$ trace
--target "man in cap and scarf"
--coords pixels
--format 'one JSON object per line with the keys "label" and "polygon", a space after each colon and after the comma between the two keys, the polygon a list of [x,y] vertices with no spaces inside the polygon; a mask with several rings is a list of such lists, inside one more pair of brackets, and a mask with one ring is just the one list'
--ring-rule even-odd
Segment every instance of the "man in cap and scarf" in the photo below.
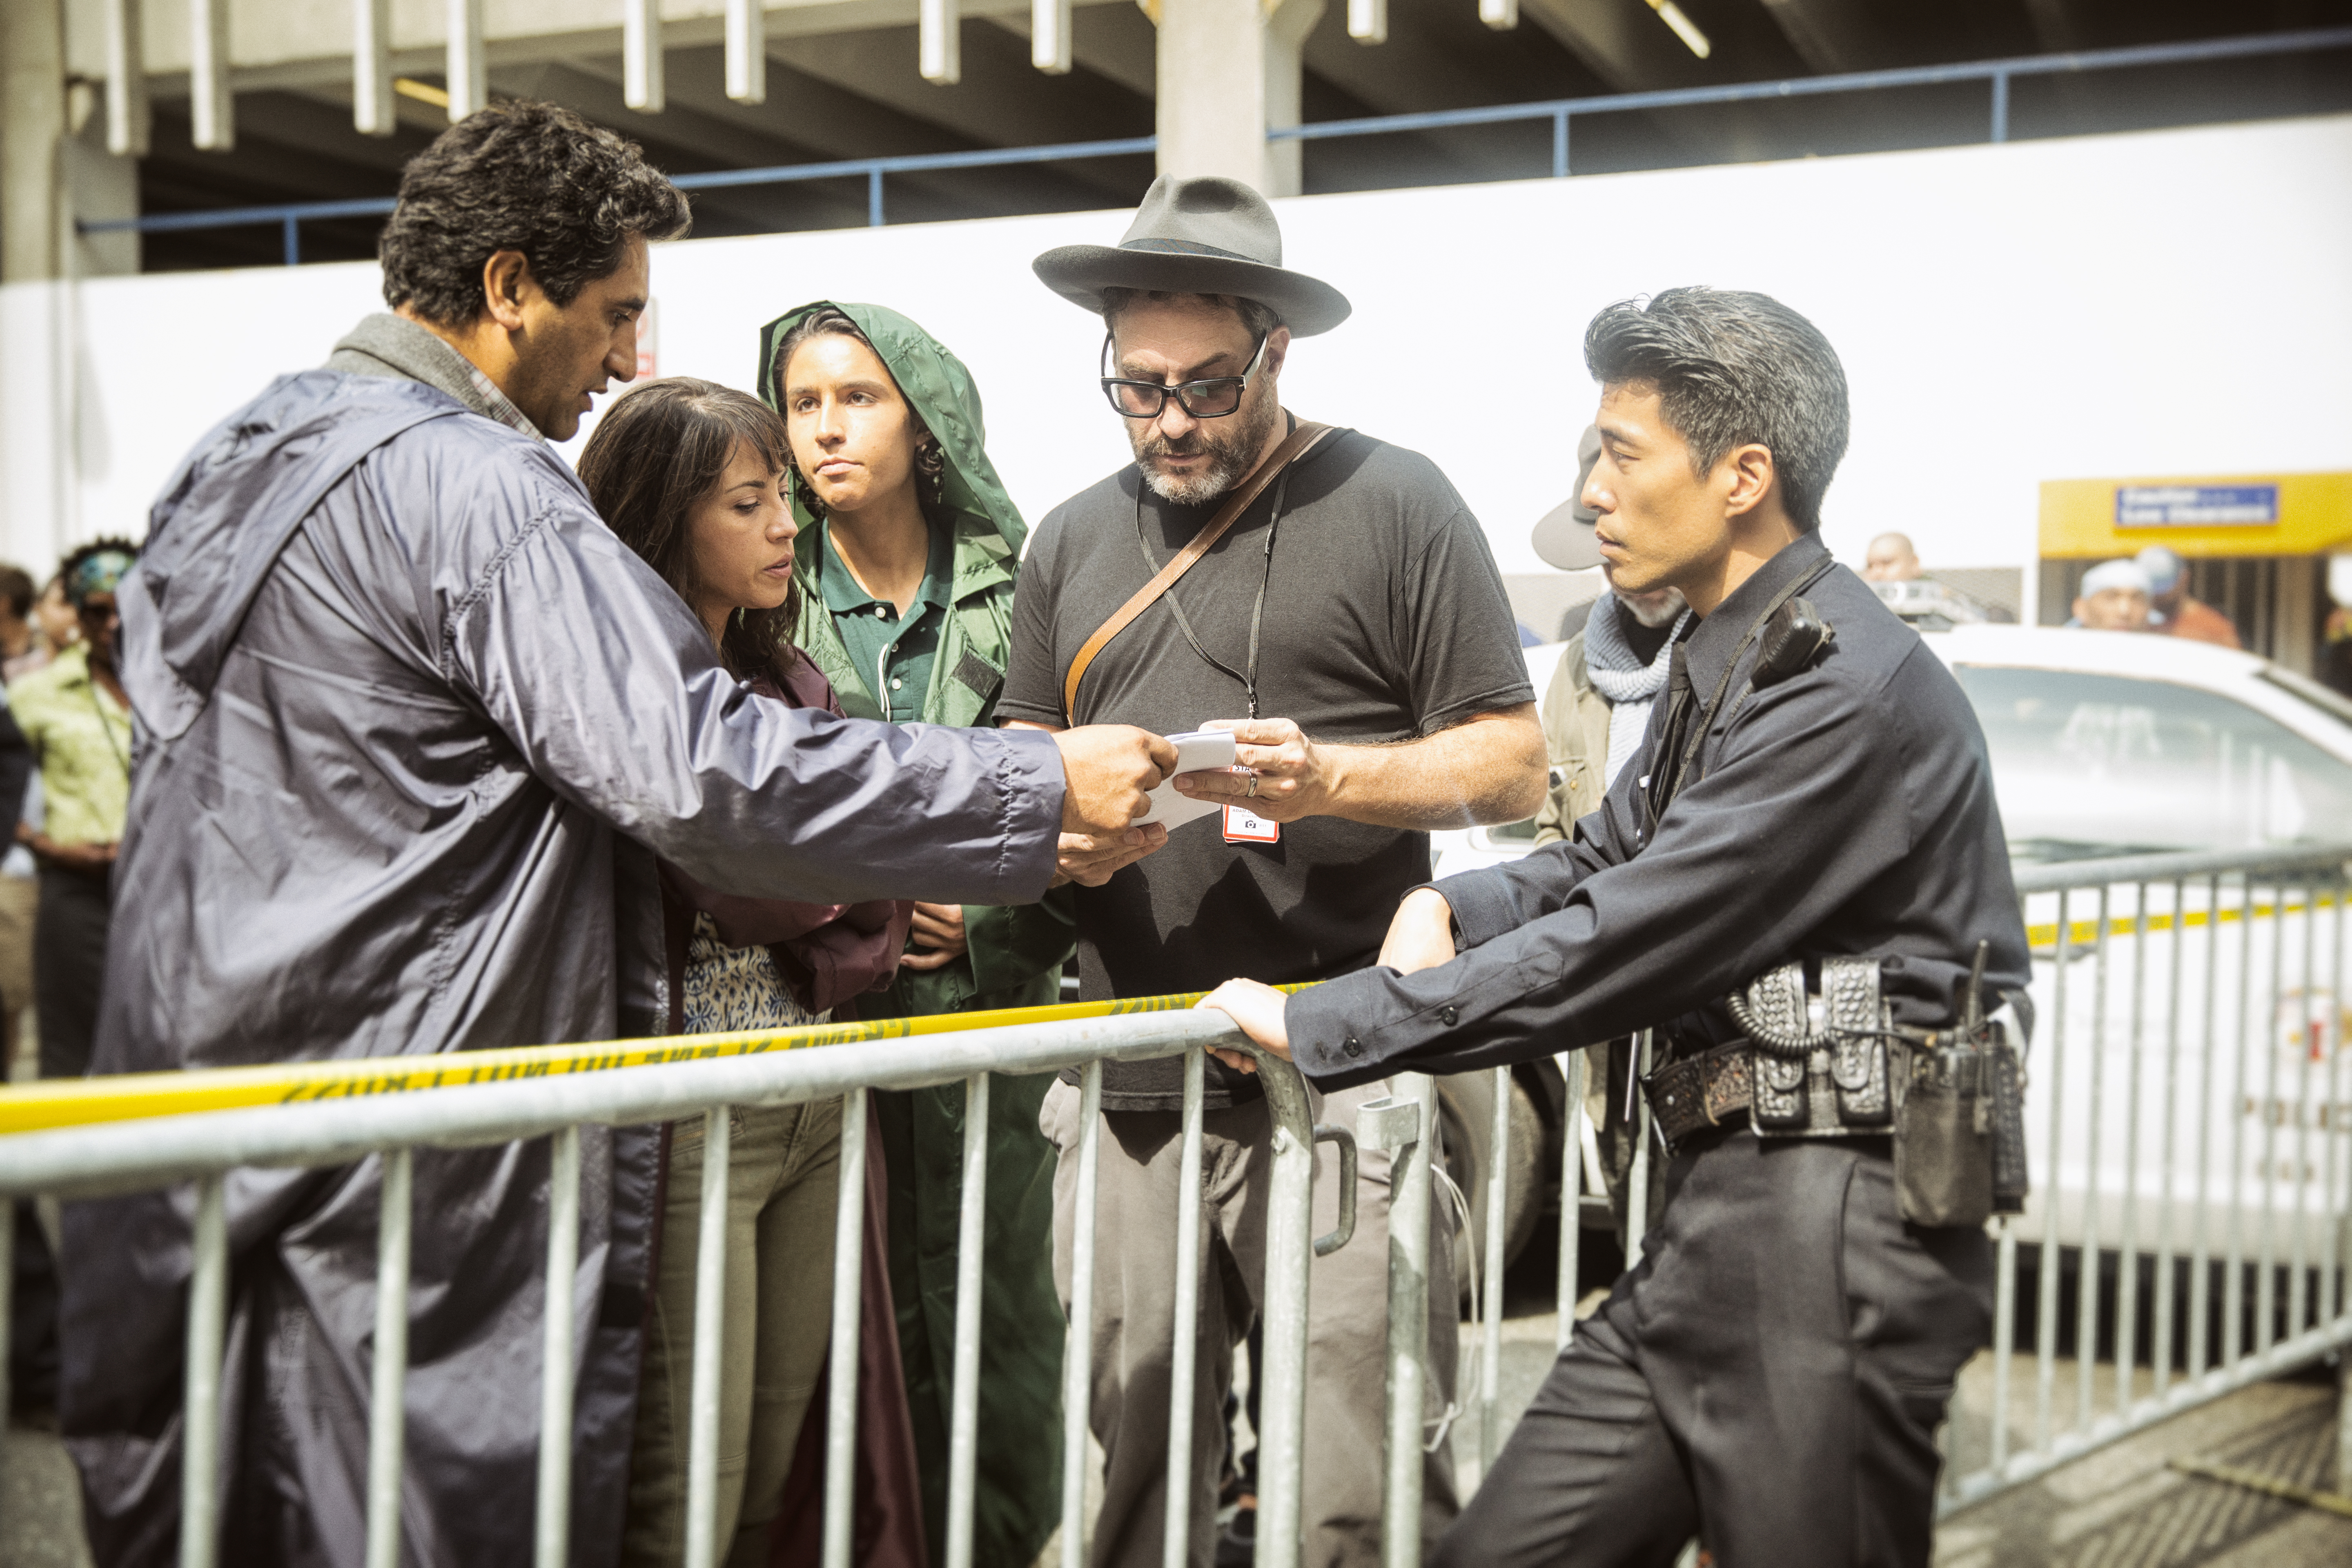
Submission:
{"label": "man in cap and scarf", "polygon": [[[1688,619],[1687,600],[1672,585],[1634,593],[1620,588],[1596,538],[1597,511],[1585,504],[1583,492],[1603,444],[1598,427],[1588,426],[1580,441],[1576,487],[1570,499],[1537,522],[1531,542],[1539,558],[1562,570],[1601,569],[1610,586],[1586,608],[1582,624],[1567,640],[1542,708],[1552,783],[1544,805],[1536,816],[1537,846],[1570,839],[1578,820],[1599,809],[1609,787],[1641,746],[1655,700],[1667,683],[1673,646]],[[1627,1239],[1627,1185],[1639,1136],[1624,1094],[1610,1088],[1624,1084],[1633,1064],[1632,1038],[1622,1037],[1588,1048],[1586,1107],[1598,1133],[1611,1207],[1622,1242]],[[1664,1206],[1664,1184],[1653,1183],[1647,1194],[1645,1224]]]}
{"label": "man in cap and scarf", "polygon": [[[687,202],[631,145],[555,106],[511,101],[475,113],[409,163],[380,248],[389,314],[366,318],[324,368],[282,377],[200,442],[152,509],[146,555],[122,584],[123,681],[141,731],[94,1066],[100,1073],[435,1053],[657,1032],[669,1011],[657,859],[723,895],[839,905],[887,897],[1015,904],[1116,862],[1173,749],[1134,730],[1055,739],[885,725],[751,699],[725,670],[695,613],[602,521],[556,452],[610,380],[633,377],[653,241],[684,232]],[[218,1520],[221,1561],[322,1567],[360,1562],[367,1541],[368,1372],[383,1165],[374,1157],[341,1170],[239,1171],[227,1188],[230,1275]],[[401,1529],[410,1561],[503,1567],[532,1558],[551,1155],[542,1141],[417,1152]],[[185,1188],[68,1206],[62,1425],[82,1474],[96,1557],[108,1566],[169,1562],[180,1527],[180,1360],[191,1263]],[[657,1129],[583,1128],[572,1429],[544,1434],[572,1456],[569,1561],[604,1565],[617,1553],[646,1308]]]}
{"label": "man in cap and scarf", "polygon": [[[1507,598],[1480,527],[1434,463],[1370,437],[1293,418],[1276,391],[1291,341],[1337,328],[1351,308],[1330,285],[1282,267],[1280,234],[1265,200],[1233,179],[1161,177],[1118,247],[1067,246],[1034,262],[1048,287],[1106,320],[1104,394],[1125,425],[1137,460],[1059,506],[1042,521],[1020,581],[1002,716],[1036,729],[1114,720],[1171,733],[1218,723],[1235,732],[1237,769],[1179,778],[1190,800],[1213,808],[1172,831],[1166,847],[1076,896],[1081,983],[1089,999],[1200,991],[1238,973],[1278,984],[1318,980],[1370,964],[1381,946],[1381,907],[1430,875],[1428,830],[1520,819],[1541,803],[1543,743]],[[1255,1082],[1212,1062],[1205,1098],[1201,1237],[1177,1237],[1182,1064],[1175,1060],[1105,1068],[1093,1304],[1093,1423],[1109,1460],[1092,1559],[1099,1565],[1160,1563],[1166,1509],[1187,1508],[1192,1561],[1206,1564],[1234,1351],[1260,1306],[1272,1126]],[[1303,1504],[1308,1562],[1376,1563],[1381,1519],[1389,1160],[1363,1150],[1354,1240],[1313,1267]],[[1193,1333],[1198,1360],[1189,1498],[1166,1497],[1171,1337]],[[1068,1077],[1047,1097],[1041,1123],[1062,1152],[1055,1189],[1057,1261],[1067,1301],[1080,1093]],[[1432,1247],[1429,1415],[1440,1431],[1455,1365],[1451,1247]],[[1179,1247],[1203,1249],[1198,1323],[1174,1323],[1169,1292]],[[1424,1531],[1432,1540],[1457,1508],[1444,1443],[1426,1461]],[[1318,1233],[1337,1221],[1336,1159],[1326,1152],[1316,1192]],[[1320,1119],[1347,1126],[1384,1084],[1324,1101]]]}

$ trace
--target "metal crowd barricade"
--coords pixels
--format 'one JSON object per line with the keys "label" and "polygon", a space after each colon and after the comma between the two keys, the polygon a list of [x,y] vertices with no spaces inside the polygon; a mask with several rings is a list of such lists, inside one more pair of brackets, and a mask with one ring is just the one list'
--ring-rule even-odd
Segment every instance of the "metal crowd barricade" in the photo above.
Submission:
{"label": "metal crowd barricade", "polygon": [[[2168,1416],[2322,1359],[2352,1338],[2352,1086],[2347,1083],[2352,845],[2026,866],[2016,879],[2034,952],[2026,1110],[2034,1194],[2023,1215],[1992,1221],[1997,1268],[1992,1346],[1969,1374],[1945,1441],[1944,1510],[1974,1503]],[[971,1563],[986,1110],[991,1073],[1081,1069],[1080,1191],[1095,1187],[1102,1063],[1185,1057],[1175,1321],[1198,1315],[1203,1047],[1245,1045],[1220,1015],[1174,1009],[684,1062],[641,1055],[598,1059],[594,1071],[0,1135],[0,1196],[115,1193],[195,1181],[182,1563],[211,1564],[227,1273],[224,1175],[239,1165],[324,1166],[380,1155],[384,1163],[368,1483],[370,1568],[396,1565],[413,1150],[553,1138],[541,1431],[569,1430],[582,1126],[707,1117],[688,1472],[690,1568],[712,1563],[728,1106],[844,1099],[843,1171],[863,1169],[866,1090],[965,1082],[968,1129],[951,1401],[948,1568]],[[1313,1121],[1303,1079],[1285,1062],[1260,1058],[1275,1130],[1260,1451],[1260,1562],[1288,1568],[1298,1553],[1309,1260],[1346,1242],[1351,1205],[1329,1237],[1310,1236],[1316,1141],[1340,1140],[1342,1196],[1352,1196],[1353,1145]],[[1426,1363],[1428,1280],[1436,1100],[1433,1079],[1406,1073],[1358,1114],[1358,1136],[1391,1155],[1383,1564],[1419,1563]],[[1501,1349],[1511,1084],[1497,1068],[1484,1233],[1476,1424],[1482,1472],[1502,1436]],[[1094,1205],[1081,1203],[1073,1233],[1073,1301],[1066,1352],[1063,1565],[1084,1559]],[[836,1261],[825,1483],[827,1568],[849,1562],[859,1269]],[[1558,1345],[1572,1333],[1583,1205],[1583,1057],[1563,1052]],[[541,1445],[537,1563],[553,1568],[568,1560],[569,1443]],[[1181,1495],[1192,1436],[1193,1338],[1180,1331],[1171,1348],[1171,1493]],[[1637,1096],[1628,1252],[1637,1259],[1654,1147]],[[836,1260],[861,1246],[865,1184],[842,1182]],[[1187,1562],[1189,1517],[1170,1509],[1163,1560]],[[374,1064],[395,1090],[457,1065],[429,1066]],[[15,1205],[0,1201],[0,1258],[7,1255]],[[7,1325],[7,1271],[0,1268],[0,1336]],[[2072,1336],[2071,1391],[2060,1364]]]}
{"label": "metal crowd barricade", "polygon": [[[2261,851],[2172,854],[2021,867],[2014,873],[2035,958],[2031,993],[2038,1018],[2026,1056],[2026,1116],[2033,1194],[2023,1215],[1990,1222],[1997,1268],[1988,1408],[1946,1432],[1942,1511],[1977,1502],[2116,1439],[2245,1385],[2316,1363],[2352,1341],[2352,997],[2346,994],[2352,843]],[[1482,1469],[1492,1463],[1504,1413],[1499,1379],[1506,1209],[1499,1195],[1509,1154],[1509,1069],[1496,1069],[1483,1256],[1485,1281],[1477,1394]],[[1573,1331],[1580,1234],[1583,1082],[1580,1051],[1556,1058],[1564,1081],[1557,1345],[1564,1350]],[[1627,1184],[1628,1266],[1640,1260],[1647,1188],[1657,1170],[1645,1103],[1633,1097],[1637,1150]],[[1419,1386],[1391,1373],[1391,1450],[1419,1428]],[[1391,1344],[1418,1279],[1391,1243]],[[1384,1568],[1414,1568],[1418,1538],[1398,1526],[1393,1489]],[[2021,1328],[2032,1340],[2032,1414],[2021,1423],[2013,1384]],[[2070,1420],[2060,1396],[2060,1335],[2071,1328],[2074,1355]],[[2341,1488],[2352,1493],[2352,1395],[2344,1399]],[[2029,1318],[2021,1319],[2021,1267],[2035,1270]],[[2062,1275],[2076,1282],[2071,1322],[2061,1322]],[[1636,1037],[1636,1061],[1647,1068],[1649,1039]]]}
{"label": "metal crowd barricade", "polygon": [[[1203,1051],[1212,1045],[1255,1051],[1221,1014],[1171,1009],[865,1042],[852,1048],[781,1049],[443,1088],[69,1126],[0,1137],[0,1259],[9,1256],[16,1197],[94,1196],[194,1182],[193,1277],[187,1321],[180,1563],[186,1568],[216,1563],[222,1352],[229,1300],[226,1176],[242,1166],[323,1167],[378,1157],[383,1162],[367,1484],[369,1568],[397,1568],[414,1151],[552,1139],[535,1563],[558,1568],[569,1560],[575,1271],[579,1261],[581,1126],[706,1119],[689,1411],[686,1564],[709,1568],[722,1552],[714,1534],[719,1412],[730,1107],[841,1098],[844,1107],[825,1451],[824,1563],[845,1568],[851,1560],[867,1091],[964,1082],[968,1108],[951,1407],[948,1568],[971,1564],[989,1076],[1079,1068],[1082,1100],[1072,1308],[1066,1343],[1063,1565],[1083,1563],[1096,1207],[1103,1064],[1184,1056],[1183,1166],[1188,1178],[1178,1243],[1179,1324],[1198,1298]],[[1342,1181],[1353,1178],[1353,1144],[1345,1131],[1314,1126],[1304,1080],[1287,1062],[1260,1055],[1259,1068],[1273,1124],[1259,1435],[1259,1562],[1291,1568],[1298,1558],[1309,1259],[1347,1244],[1354,1205],[1343,1202],[1339,1230],[1312,1237],[1311,1192],[1318,1140],[1340,1143]],[[1190,1332],[1175,1335],[1171,1453],[1190,1454],[1194,1364]],[[1166,1562],[1187,1562],[1186,1510],[1171,1508]],[[8,1271],[0,1268],[0,1407],[5,1407]],[[1171,1496],[1183,1496],[1184,1459],[1171,1458]]]}
{"label": "metal crowd barricade", "polygon": [[[1975,1502],[2122,1436],[2246,1385],[2312,1364],[2352,1341],[2352,1300],[2347,1297],[2347,1223],[2352,1223],[2352,1101],[2346,1097],[2347,899],[2352,896],[2352,844],[2259,851],[2163,855],[2021,868],[2016,878],[2034,952],[2033,995],[2040,1015],[2028,1060],[2026,1119],[2034,1195],[2024,1215],[1994,1224],[1998,1267],[1989,1430],[1948,1457],[1944,1507]],[[2015,1380],[2021,1332],[2031,1331],[2031,1414],[2020,1418]],[[2060,1339],[2072,1328],[2073,1397],[2061,1393]],[[2036,1276],[2030,1320],[2021,1315],[2020,1272],[2030,1262]],[[2062,1318],[2062,1277],[2073,1277],[2073,1321]]]}

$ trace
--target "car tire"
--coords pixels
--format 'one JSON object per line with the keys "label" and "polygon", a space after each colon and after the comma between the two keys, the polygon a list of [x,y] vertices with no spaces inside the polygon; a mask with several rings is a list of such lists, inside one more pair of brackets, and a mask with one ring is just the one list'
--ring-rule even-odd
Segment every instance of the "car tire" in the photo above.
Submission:
{"label": "car tire", "polygon": [[[1454,1237],[1456,1287],[1465,1310],[1471,1300],[1474,1282],[1483,1289],[1483,1264],[1493,1121],[1493,1073],[1481,1070],[1437,1079],[1440,1119],[1447,1171],[1470,1203],[1470,1224]],[[1509,1140],[1505,1181],[1505,1262],[1507,1268],[1528,1247],[1540,1215],[1547,1131],[1531,1094],[1515,1076],[1510,1082]]]}

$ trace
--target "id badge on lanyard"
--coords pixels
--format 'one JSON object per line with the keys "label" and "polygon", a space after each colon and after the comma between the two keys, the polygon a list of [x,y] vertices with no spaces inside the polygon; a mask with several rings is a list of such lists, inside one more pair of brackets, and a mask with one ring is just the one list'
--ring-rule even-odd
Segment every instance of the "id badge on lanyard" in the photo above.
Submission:
{"label": "id badge on lanyard", "polygon": [[1233,844],[1273,844],[1279,842],[1280,824],[1259,816],[1245,807],[1236,805],[1227,805],[1223,809],[1223,828],[1224,843]]}

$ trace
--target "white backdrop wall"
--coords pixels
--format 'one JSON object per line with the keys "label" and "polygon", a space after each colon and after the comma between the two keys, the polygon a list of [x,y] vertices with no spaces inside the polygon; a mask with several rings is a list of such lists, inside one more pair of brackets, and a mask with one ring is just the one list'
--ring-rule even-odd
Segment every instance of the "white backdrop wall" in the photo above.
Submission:
{"label": "white backdrop wall", "polygon": [[[2021,565],[2033,559],[2038,481],[2064,476],[2294,471],[2352,467],[2352,116],[2262,124],[1635,174],[1301,198],[1277,203],[1289,261],[1343,288],[1357,308],[1346,326],[1296,347],[1284,386],[1291,408],[1423,450],[1442,464],[1486,527],[1505,572],[1543,571],[1526,543],[1530,523],[1566,494],[1575,437],[1596,402],[1578,351],[1583,323],[1609,300],[1691,281],[1765,290],[1811,316],[1842,353],[1853,388],[1853,445],[1825,506],[1826,538],[1850,562],[1880,529],[1908,531],[1931,565]],[[42,570],[64,543],[101,532],[140,533],[153,493],[194,440],[279,372],[318,363],[356,317],[381,305],[373,264],[112,279],[1,290],[0,554]],[[1124,459],[1123,437],[1093,384],[1100,326],[1035,283],[1027,262],[1057,243],[1118,240],[1128,215],[1098,213],[677,243],[656,251],[659,370],[751,386],[758,325],[793,305],[823,297],[885,301],[921,321],[971,364],[985,395],[994,460],[1031,519]]]}

